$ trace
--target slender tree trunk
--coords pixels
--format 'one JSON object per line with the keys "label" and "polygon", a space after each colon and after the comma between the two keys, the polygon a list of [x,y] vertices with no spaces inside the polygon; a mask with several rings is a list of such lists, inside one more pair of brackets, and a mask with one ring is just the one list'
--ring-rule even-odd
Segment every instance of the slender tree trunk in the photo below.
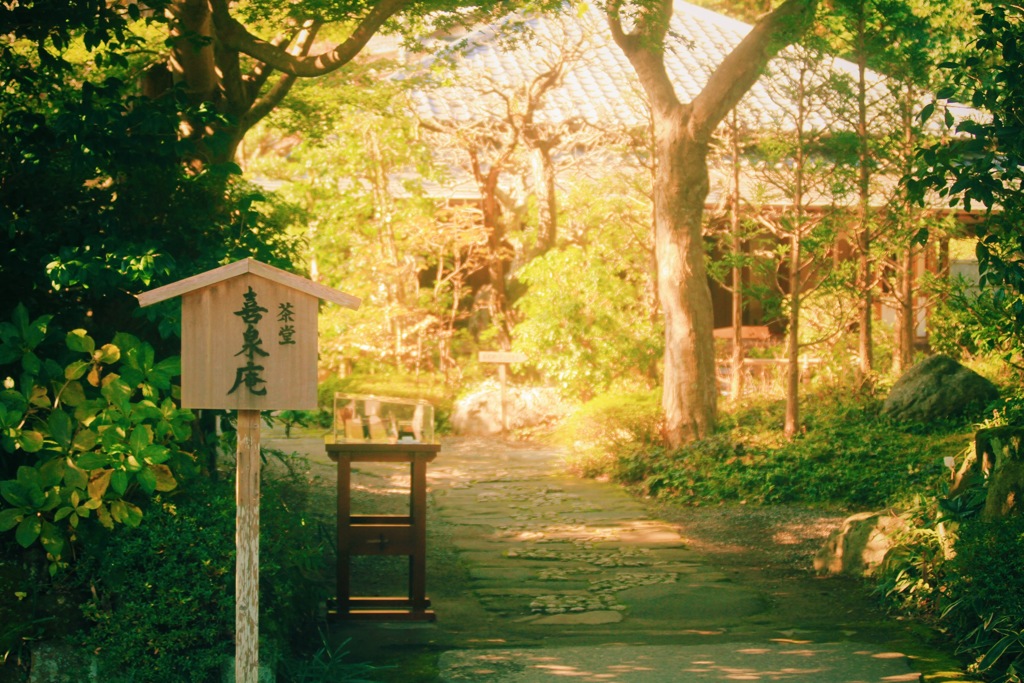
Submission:
{"label": "slender tree trunk", "polygon": [[786,407],[784,423],[784,434],[791,439],[799,431],[800,425],[799,397],[800,365],[799,329],[801,297],[801,241],[799,231],[791,237],[789,260],[790,294],[791,303],[788,322]]}
{"label": "slender tree trunk", "polygon": [[732,287],[731,298],[733,343],[732,350],[730,380],[730,393],[733,400],[737,401],[742,397],[744,380],[743,313],[743,297],[742,266],[740,261],[743,245],[740,230],[740,171],[739,156],[740,152],[739,133],[735,109],[732,118],[733,127],[732,144],[732,185],[730,215],[731,248],[734,260],[731,275]]}
{"label": "slender tree trunk", "polygon": [[551,143],[540,141],[534,146],[534,165],[535,185],[537,189],[538,215],[538,231],[535,255],[539,256],[550,250],[555,244],[557,236],[557,227],[558,215],[556,189],[556,172],[555,165],[551,157]]}
{"label": "slender tree trunk", "polygon": [[506,277],[504,260],[506,251],[504,226],[501,222],[497,194],[498,169],[492,168],[487,173],[484,184],[483,213],[483,222],[487,232],[489,253],[488,270],[489,283],[491,288],[491,298],[488,306],[492,321],[497,326],[499,346],[503,349],[510,349],[511,337],[507,312]]}
{"label": "slender tree trunk", "polygon": [[898,266],[894,338],[895,344],[892,367],[893,374],[898,377],[908,370],[912,362],[916,334],[914,298],[914,284],[915,280],[913,271],[914,251],[912,247],[908,247],[904,253],[900,255]]}
{"label": "slender tree trunk", "polygon": [[867,117],[868,113],[866,76],[867,66],[867,56],[864,41],[866,31],[864,2],[858,5],[857,44],[858,83],[857,90],[858,120],[857,128],[859,141],[858,156],[859,176],[858,183],[859,199],[857,248],[858,258],[857,289],[859,293],[859,371],[862,381],[871,376],[874,362],[873,343],[873,267],[871,256],[870,189],[870,156]]}

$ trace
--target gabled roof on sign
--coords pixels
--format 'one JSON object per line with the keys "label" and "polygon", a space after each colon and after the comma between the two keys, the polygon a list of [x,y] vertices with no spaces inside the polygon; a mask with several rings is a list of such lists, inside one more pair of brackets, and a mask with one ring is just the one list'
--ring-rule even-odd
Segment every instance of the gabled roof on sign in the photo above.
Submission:
{"label": "gabled roof on sign", "polygon": [[[535,119],[540,123],[558,123],[577,118],[597,125],[646,126],[649,116],[630,63],[613,41],[602,12],[589,4],[581,13],[569,10],[560,15],[511,16],[465,35],[418,63],[426,69],[447,56],[457,64],[453,82],[440,87],[415,89],[412,98],[414,109],[425,119],[465,123],[493,116],[504,108],[498,92],[482,94],[479,82],[491,83],[496,91],[529,83],[555,59],[562,46],[583,46],[580,57],[568,69],[561,86],[547,93]],[[665,65],[681,101],[691,101],[705,85],[708,77],[753,27],[747,24],[680,0],[676,0],[666,43]],[[783,56],[797,54],[793,46],[771,61],[766,74],[753,86],[736,110],[742,125],[755,130],[782,121],[795,107],[785,91],[784,81],[798,69]],[[818,129],[833,124],[840,114],[820,105],[806,125]],[[830,71],[856,77],[857,65],[842,59],[828,58]],[[887,97],[882,75],[867,73],[873,101]],[[971,110],[963,108],[953,114],[964,115]],[[508,33],[522,37],[508,39]]]}
{"label": "gabled roof on sign", "polygon": [[361,304],[361,299],[250,258],[246,258],[137,295],[140,306],[144,307],[198,290],[244,274],[250,273],[321,299],[356,310]]}

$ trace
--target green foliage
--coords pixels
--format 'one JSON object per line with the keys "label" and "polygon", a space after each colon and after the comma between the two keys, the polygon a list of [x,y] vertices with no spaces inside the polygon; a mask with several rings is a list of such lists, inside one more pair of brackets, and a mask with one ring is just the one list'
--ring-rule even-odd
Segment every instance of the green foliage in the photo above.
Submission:
{"label": "green foliage", "polygon": [[615,466],[614,477],[647,495],[685,503],[703,504],[726,501],[827,504],[864,509],[893,505],[904,499],[908,491],[926,490],[943,475],[942,459],[950,447],[948,441],[960,438],[951,424],[952,434],[926,438],[887,423],[878,416],[879,404],[875,399],[835,400],[820,394],[808,402],[804,433],[789,441],[781,439],[778,432],[783,406],[778,402],[753,405],[738,412],[733,425],[724,425],[727,430],[669,453],[660,449],[639,449],[622,455]]}
{"label": "green foliage", "polygon": [[956,544],[956,555],[949,562],[949,579],[944,590],[950,602],[943,616],[943,623],[960,636],[958,651],[973,657],[975,669],[998,681],[1020,681],[1024,673],[1024,516],[1017,515],[993,521],[975,520],[961,527]]}
{"label": "green foliage", "polygon": [[[948,113],[944,124],[956,132],[918,150],[916,169],[908,181],[908,188],[921,200],[930,191],[936,191],[952,206],[962,205],[966,210],[981,209],[984,219],[972,227],[979,240],[976,250],[983,287],[991,288],[994,306],[1007,314],[999,325],[1003,334],[1012,337],[1018,353],[1024,343],[1024,236],[1019,229],[1024,213],[1024,205],[1019,188],[1024,174],[1024,123],[1020,116],[1024,93],[1018,76],[1024,62],[1024,10],[1011,3],[996,3],[977,7],[975,16],[979,23],[974,43],[964,56],[942,65],[950,69],[952,84],[937,94],[937,99],[954,98],[992,116],[988,121],[966,118],[958,122]],[[925,121],[939,109],[933,104],[925,107],[920,115]]]}
{"label": "green foliage", "polygon": [[18,306],[11,321],[0,323],[0,378],[10,372],[0,396],[0,532],[12,532],[22,548],[41,543],[51,562],[51,574],[64,564],[84,520],[111,529],[116,525],[138,526],[142,516],[139,499],[175,488],[181,475],[193,469],[192,456],[180,449],[191,433],[192,413],[178,409],[171,397],[173,378],[181,373],[178,358],[157,361],[152,347],[128,334],[116,334],[112,343],[99,345],[80,328],[66,334],[64,352],[48,358],[39,354],[49,332],[50,315],[32,320],[23,306]]}
{"label": "green foliage", "polygon": [[378,670],[393,667],[379,667],[368,664],[349,661],[350,651],[348,646],[350,638],[333,647],[321,630],[320,635],[322,647],[316,651],[310,659],[299,659],[283,662],[283,682],[288,683],[320,683],[324,681],[344,681],[348,683],[367,683],[373,679],[364,677]]}
{"label": "green foliage", "polygon": [[[586,400],[613,387],[648,384],[660,355],[659,334],[643,304],[638,282],[596,252],[571,245],[564,249],[551,251],[528,264],[519,274],[519,279],[528,286],[527,293],[515,304],[523,319],[514,329],[514,349],[523,352],[544,378],[570,394]],[[572,281],[573,286],[568,289],[564,283]]]}
{"label": "green foliage", "polygon": [[[113,532],[89,540],[75,575],[78,581],[95,589],[83,609],[92,626],[79,637],[88,650],[99,652],[104,680],[145,682],[218,680],[224,661],[233,651],[234,613],[234,547],[235,509],[233,481],[201,478],[143,504],[146,522],[136,528],[119,527]],[[260,597],[262,650],[270,663],[273,653],[283,653],[286,660],[295,660],[288,652],[304,649],[315,628],[322,603],[334,589],[332,530],[308,514],[310,482],[298,474],[264,479],[262,488]]]}
{"label": "green foliage", "polygon": [[[19,300],[35,311],[50,311],[65,329],[87,326],[108,335],[119,329],[156,341],[158,327],[166,334],[173,332],[177,314],[175,306],[158,306],[140,315],[133,294],[248,255],[284,268],[290,265],[295,244],[284,233],[287,211],[240,178],[236,165],[208,166],[197,172],[182,162],[191,142],[178,138],[182,112],[189,108],[182,90],[161,98],[140,97],[135,91],[135,79],[149,64],[136,61],[131,68],[98,66],[86,51],[71,51],[79,57],[58,70],[22,45],[0,39],[0,139],[0,255],[0,290],[19,293],[17,298],[0,301],[0,316],[7,316]],[[154,45],[135,44],[134,60],[151,55]],[[210,116],[196,111],[197,123]]]}
{"label": "green foliage", "polygon": [[660,440],[661,422],[660,391],[651,391],[631,394],[604,394],[582,405],[560,424],[552,436],[553,440],[566,446],[570,453],[570,467],[582,476],[591,477],[606,475],[625,454],[637,451],[651,452]]}
{"label": "green foliage", "polygon": [[136,528],[121,527],[87,545],[79,572],[95,589],[95,596],[83,608],[92,625],[83,637],[87,648],[99,652],[105,680],[141,683],[173,680],[200,683],[215,679],[224,657],[232,652],[233,631],[234,505],[231,486],[198,479],[181,496],[160,495],[145,505],[146,523]]}

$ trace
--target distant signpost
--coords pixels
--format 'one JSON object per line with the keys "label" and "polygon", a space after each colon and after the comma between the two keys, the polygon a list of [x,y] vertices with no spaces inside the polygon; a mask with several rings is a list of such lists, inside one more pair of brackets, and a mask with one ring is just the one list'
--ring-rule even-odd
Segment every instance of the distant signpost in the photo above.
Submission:
{"label": "distant signpost", "polygon": [[237,409],[236,548],[236,683],[256,683],[258,676],[258,643],[260,411],[314,409],[317,405],[317,309],[321,298],[355,310],[360,304],[360,299],[249,258],[137,295],[141,307],[182,296],[182,408]]}
{"label": "distant signpost", "polygon": [[505,351],[490,352],[486,351],[480,351],[478,357],[479,362],[484,363],[499,364],[499,375],[501,390],[501,411],[502,433],[506,432],[508,428],[507,414],[506,371],[507,365],[511,363],[520,363],[525,362],[527,358],[525,354],[517,352]]}

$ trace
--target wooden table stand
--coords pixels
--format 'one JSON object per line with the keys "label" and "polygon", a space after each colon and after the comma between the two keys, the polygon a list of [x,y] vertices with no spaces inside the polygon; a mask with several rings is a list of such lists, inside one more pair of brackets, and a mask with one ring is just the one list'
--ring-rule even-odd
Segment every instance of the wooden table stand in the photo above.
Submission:
{"label": "wooden table stand", "polygon": [[[410,443],[327,443],[326,448],[329,457],[337,463],[337,600],[335,609],[327,611],[330,617],[341,620],[393,620],[432,621],[436,618],[426,594],[426,467],[436,456],[441,446],[434,444]],[[408,515],[352,515],[351,510],[351,467],[353,462],[377,462],[408,463],[410,467],[410,506]],[[350,588],[351,558],[359,555],[407,555],[409,559],[408,595],[404,597],[353,597]]]}

